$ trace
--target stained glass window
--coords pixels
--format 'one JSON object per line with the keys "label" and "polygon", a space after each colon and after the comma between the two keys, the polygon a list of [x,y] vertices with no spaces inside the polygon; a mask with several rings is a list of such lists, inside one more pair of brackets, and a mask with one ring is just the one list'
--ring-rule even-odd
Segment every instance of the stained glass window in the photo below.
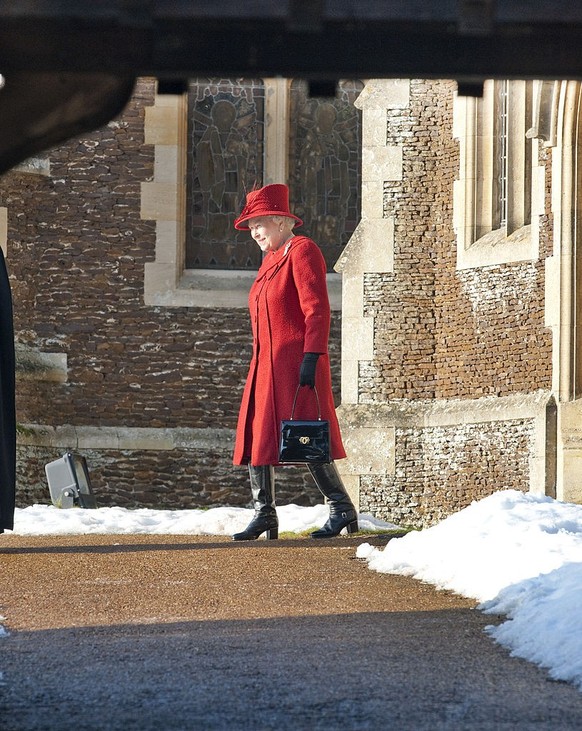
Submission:
{"label": "stained glass window", "polygon": [[247,233],[236,231],[233,227],[234,219],[243,206],[247,191],[252,189],[256,182],[262,185],[263,171],[264,109],[265,91],[262,81],[249,79],[206,79],[195,79],[189,84],[188,103],[188,140],[186,230],[186,268],[223,269],[257,269],[260,263],[261,251]]}
{"label": "stained glass window", "polygon": [[303,231],[317,242],[323,252],[330,271],[358,224],[360,216],[361,163],[361,113],[353,104],[363,87],[361,81],[340,81],[335,98],[309,97],[306,83],[296,79],[291,84],[290,113],[289,185],[295,213],[304,220]]}
{"label": "stained glass window", "polygon": [[[189,86],[186,248],[186,268],[221,269],[258,269],[262,254],[247,232],[235,232],[233,221],[244,204],[246,193],[255,186],[264,185],[265,121],[265,85],[260,79],[193,79]],[[286,120],[289,131],[287,147],[291,209],[304,220],[304,226],[296,231],[311,236],[322,249],[330,272],[357,225],[360,214],[361,158],[361,112],[353,105],[364,84],[359,81],[341,81],[335,98],[309,97],[306,82],[296,80],[291,83]]]}

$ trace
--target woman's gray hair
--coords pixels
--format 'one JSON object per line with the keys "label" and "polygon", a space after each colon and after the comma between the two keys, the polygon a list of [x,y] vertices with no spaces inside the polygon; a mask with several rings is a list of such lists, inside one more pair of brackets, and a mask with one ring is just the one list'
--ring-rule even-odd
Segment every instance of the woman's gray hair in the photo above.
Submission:
{"label": "woman's gray hair", "polygon": [[287,216],[279,215],[273,215],[269,217],[276,223],[282,223],[284,229],[292,230],[297,223],[296,220]]}

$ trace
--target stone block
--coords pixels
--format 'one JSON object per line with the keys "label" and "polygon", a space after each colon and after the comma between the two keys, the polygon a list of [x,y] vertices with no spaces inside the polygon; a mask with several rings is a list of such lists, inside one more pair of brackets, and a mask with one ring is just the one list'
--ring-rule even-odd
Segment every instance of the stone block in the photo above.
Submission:
{"label": "stone block", "polygon": [[155,152],[155,183],[170,183],[175,184],[179,183],[180,169],[181,169],[180,150],[177,146],[169,145],[156,145]]}
{"label": "stone block", "polygon": [[359,360],[367,360],[373,358],[374,352],[374,322],[373,318],[358,317],[344,317],[342,321],[342,346],[346,354],[350,354]]}
{"label": "stone block", "polygon": [[363,110],[392,108],[394,109],[407,107],[410,103],[410,81],[407,79],[370,79],[361,93],[355,103],[357,107]]}
{"label": "stone block", "polygon": [[346,471],[352,474],[360,475],[367,474],[395,474],[395,427],[353,427],[345,429],[342,436],[348,457],[346,464]]}
{"label": "stone block", "polygon": [[179,124],[181,104],[171,96],[162,95],[156,98],[156,105],[145,108],[145,144],[162,145],[179,145]]}
{"label": "stone block", "polygon": [[562,485],[558,495],[559,499],[564,501],[578,504],[582,504],[582,447],[575,449],[568,449],[563,451],[563,464]]}
{"label": "stone block", "polygon": [[375,148],[386,146],[387,123],[387,116],[385,108],[367,110],[363,116],[362,125],[362,144],[363,148]]}
{"label": "stone block", "polygon": [[384,215],[384,179],[362,181],[362,218],[373,219],[382,219]]}
{"label": "stone block", "polygon": [[403,175],[402,160],[402,145],[388,145],[383,147],[363,148],[362,153],[362,179],[364,182],[376,180],[389,181],[397,181],[402,180]]}
{"label": "stone block", "polygon": [[177,188],[177,183],[162,182],[145,182],[141,184],[141,207],[140,214],[142,219],[154,220],[177,221],[179,217]]}

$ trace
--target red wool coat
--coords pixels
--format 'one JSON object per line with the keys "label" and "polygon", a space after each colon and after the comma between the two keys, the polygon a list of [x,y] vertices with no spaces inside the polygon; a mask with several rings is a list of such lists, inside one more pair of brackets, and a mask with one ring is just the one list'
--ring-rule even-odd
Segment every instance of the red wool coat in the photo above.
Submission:
{"label": "red wool coat", "polygon": [[[329,421],[331,455],[334,460],[346,457],[333,402],[328,346],[330,311],[326,282],[326,265],[321,251],[311,239],[296,235],[290,242],[265,257],[249,293],[249,302],[253,339],[253,353],[240,407],[233,460],[233,464],[278,465],[278,450],[281,420],[290,418],[293,400],[299,381],[300,366],[305,352],[321,353],[316,369],[316,385],[321,405],[321,417]],[[314,391],[308,387],[301,387],[297,401],[295,419],[317,419],[317,406]]]}

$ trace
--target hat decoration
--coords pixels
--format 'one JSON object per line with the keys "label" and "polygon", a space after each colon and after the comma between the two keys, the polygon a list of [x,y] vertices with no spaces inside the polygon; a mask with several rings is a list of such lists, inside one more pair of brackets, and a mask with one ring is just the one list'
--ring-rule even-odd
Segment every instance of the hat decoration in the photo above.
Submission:
{"label": "hat decoration", "polygon": [[278,215],[294,219],[297,225],[302,225],[303,221],[289,211],[289,190],[287,185],[281,184],[270,184],[259,189],[252,191],[247,194],[245,206],[237,219],[235,220],[234,225],[237,230],[247,230],[249,227],[247,223],[249,219],[266,216]]}

